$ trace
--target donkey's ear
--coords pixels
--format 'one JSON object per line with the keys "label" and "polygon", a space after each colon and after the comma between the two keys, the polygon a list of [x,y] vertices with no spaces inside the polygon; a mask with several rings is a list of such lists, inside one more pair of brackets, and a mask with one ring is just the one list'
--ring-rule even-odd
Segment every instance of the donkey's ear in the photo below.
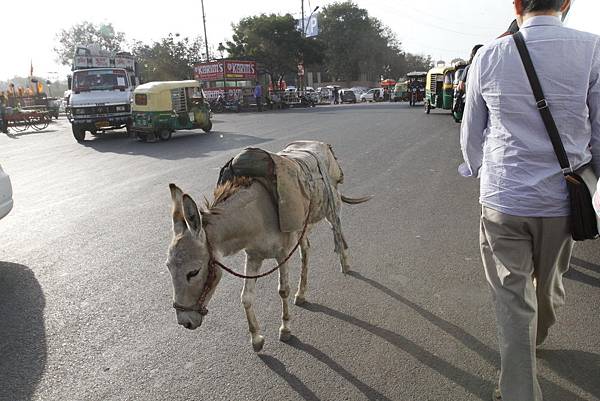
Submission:
{"label": "donkey's ear", "polygon": [[184,193],[183,198],[183,209],[185,220],[189,228],[198,238],[202,237],[203,233],[202,223],[202,219],[197,206],[194,200],[188,195]]}
{"label": "donkey's ear", "polygon": [[182,234],[187,230],[187,226],[185,221],[184,216],[182,205],[183,192],[180,188],[175,185],[172,182],[169,186],[171,194],[172,202],[172,210],[173,230],[174,234],[178,235]]}

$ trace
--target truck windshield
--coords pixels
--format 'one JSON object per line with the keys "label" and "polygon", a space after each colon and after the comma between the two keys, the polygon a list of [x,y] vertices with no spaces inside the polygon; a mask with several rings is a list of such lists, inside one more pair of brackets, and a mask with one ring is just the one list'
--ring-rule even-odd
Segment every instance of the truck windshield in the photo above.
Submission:
{"label": "truck windshield", "polygon": [[73,90],[78,92],[83,91],[102,90],[125,89],[128,87],[128,79],[125,70],[106,69],[104,70],[93,70],[75,71],[73,79]]}

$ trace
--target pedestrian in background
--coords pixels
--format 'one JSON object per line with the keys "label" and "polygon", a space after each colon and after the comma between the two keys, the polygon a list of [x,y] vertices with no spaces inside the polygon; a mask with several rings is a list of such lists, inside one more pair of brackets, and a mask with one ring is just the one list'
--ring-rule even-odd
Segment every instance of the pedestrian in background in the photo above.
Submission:
{"label": "pedestrian in background", "polygon": [[334,104],[339,104],[339,92],[338,87],[334,86],[333,89],[333,98]]}
{"label": "pedestrian in background", "polygon": [[254,95],[256,102],[258,112],[262,112],[263,111],[262,102],[262,88],[259,82],[257,80],[256,85],[254,91]]}
{"label": "pedestrian in background", "polygon": [[[458,170],[465,176],[477,176],[480,180],[480,202],[482,206],[480,229],[480,248],[486,275],[495,305],[501,361],[499,388],[494,393],[494,400],[515,401],[541,401],[542,397],[536,373],[536,347],[543,343],[556,319],[556,309],[564,303],[565,293],[561,277],[569,268],[572,249],[569,196],[564,176],[539,111],[513,36],[505,36],[480,49],[471,66],[466,88],[467,96],[461,132],[461,147],[465,162]],[[591,162],[596,172],[600,174],[600,37],[563,27],[559,15],[570,6],[570,0],[515,0],[514,5],[519,25],[541,83],[547,104],[555,120],[571,166],[576,169]]]}

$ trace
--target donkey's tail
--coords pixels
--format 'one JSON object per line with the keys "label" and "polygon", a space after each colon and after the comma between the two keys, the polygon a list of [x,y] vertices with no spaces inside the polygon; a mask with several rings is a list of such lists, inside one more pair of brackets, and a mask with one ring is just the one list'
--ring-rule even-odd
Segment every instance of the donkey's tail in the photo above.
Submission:
{"label": "donkey's tail", "polygon": [[358,198],[354,198],[348,197],[342,194],[341,195],[341,201],[347,204],[353,204],[351,205],[360,204],[366,202],[373,198],[373,195],[366,196]]}

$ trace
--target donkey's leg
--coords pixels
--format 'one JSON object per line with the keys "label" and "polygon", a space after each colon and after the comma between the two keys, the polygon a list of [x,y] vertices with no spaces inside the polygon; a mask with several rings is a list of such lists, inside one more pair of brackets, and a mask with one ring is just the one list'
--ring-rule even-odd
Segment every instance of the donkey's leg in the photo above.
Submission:
{"label": "donkey's leg", "polygon": [[[244,307],[247,319],[251,341],[254,351],[258,352],[263,348],[264,342],[264,337],[259,334],[259,325],[254,312],[253,305],[256,297],[255,290],[256,279],[245,279],[241,297],[241,301]],[[259,258],[254,258],[247,254],[246,258],[245,275],[254,275],[258,273],[263,260]]]}
{"label": "donkey's leg", "polygon": [[[279,340],[286,342],[290,339],[291,335],[291,331],[289,327],[289,312],[288,299],[290,292],[289,277],[288,266],[288,262],[282,264],[279,270],[279,284],[278,291],[281,298],[282,306],[282,322],[281,326],[279,330]],[[277,259],[278,263],[282,263],[285,260],[285,256]]]}
{"label": "donkey's leg", "polygon": [[310,243],[307,235],[305,235],[300,244],[301,257],[302,261],[300,279],[294,301],[295,305],[300,305],[304,304],[306,300],[305,295],[307,284],[307,274],[309,257]]}
{"label": "donkey's leg", "polygon": [[[335,250],[339,257],[341,266],[341,272],[345,274],[350,271],[350,267],[348,261],[347,246],[342,230],[341,223],[339,219],[337,219],[337,223],[335,217],[331,216],[327,216],[326,218],[330,225],[334,234]],[[338,211],[338,217],[339,215],[339,206],[337,207]]]}

